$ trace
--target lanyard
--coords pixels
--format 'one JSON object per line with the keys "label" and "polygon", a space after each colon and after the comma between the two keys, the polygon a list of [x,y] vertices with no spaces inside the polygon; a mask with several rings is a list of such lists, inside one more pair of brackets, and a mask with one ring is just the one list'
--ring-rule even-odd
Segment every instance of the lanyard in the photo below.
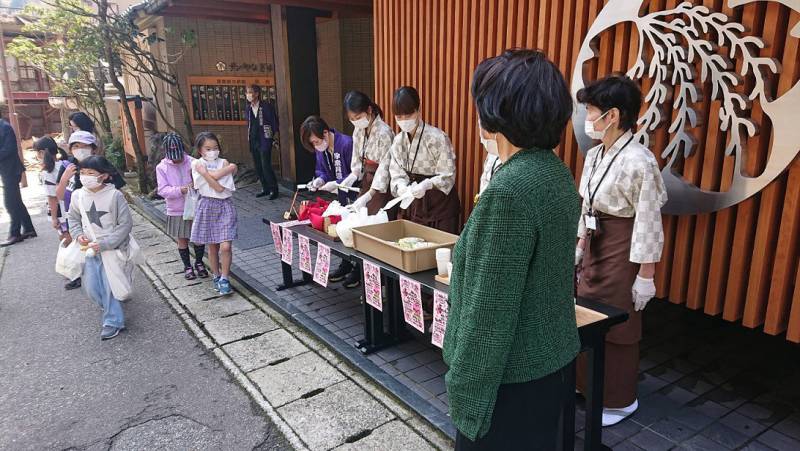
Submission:
{"label": "lanyard", "polygon": [[602,160],[602,158],[596,158],[592,167],[592,171],[587,182],[587,192],[589,196],[589,211],[590,215],[593,215],[593,204],[597,193],[602,183],[616,159],[633,139],[635,136],[631,136],[627,142],[622,146],[609,163],[595,187],[594,192],[591,189],[591,183],[597,167]]}
{"label": "lanyard", "polygon": [[364,172],[365,168],[366,150],[371,128],[374,123],[374,118],[372,123],[365,129],[364,134],[364,141],[362,145],[361,156],[361,162],[362,172]]}
{"label": "lanyard", "polygon": [[[413,170],[417,157],[422,138],[425,130],[426,124],[427,123],[423,122],[423,127],[420,133],[413,160],[412,160],[410,168],[406,171],[409,173],[413,173]],[[413,138],[409,136],[409,140],[410,140],[408,149],[408,153],[410,156],[410,149],[413,142]]]}
{"label": "lanyard", "polygon": [[334,174],[335,174],[335,170],[334,165],[332,152],[330,152],[326,149],[324,153],[325,157],[326,165],[327,163],[330,172]]}
{"label": "lanyard", "polygon": [[500,161],[498,157],[494,162],[490,172],[489,179],[490,180],[492,179],[496,172],[499,168],[498,163]]}

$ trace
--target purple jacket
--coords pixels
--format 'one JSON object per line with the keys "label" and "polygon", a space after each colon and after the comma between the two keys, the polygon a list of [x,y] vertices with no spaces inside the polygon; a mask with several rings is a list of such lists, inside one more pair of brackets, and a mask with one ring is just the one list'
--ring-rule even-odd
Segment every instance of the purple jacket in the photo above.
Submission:
{"label": "purple jacket", "polygon": [[[329,130],[334,134],[334,150],[332,158],[327,151],[323,152],[316,151],[316,168],[315,175],[326,182],[335,181],[340,184],[351,172],[351,161],[353,145],[352,137],[341,133],[334,129]],[[352,193],[339,191],[339,200],[342,205],[346,205],[348,199],[352,201],[357,197],[357,193]]]}
{"label": "purple jacket", "polygon": [[183,216],[184,204],[186,195],[181,192],[181,187],[192,184],[191,163],[195,159],[185,153],[182,163],[176,164],[166,157],[157,165],[156,170],[158,189],[158,194],[166,200],[166,214],[169,216]]}

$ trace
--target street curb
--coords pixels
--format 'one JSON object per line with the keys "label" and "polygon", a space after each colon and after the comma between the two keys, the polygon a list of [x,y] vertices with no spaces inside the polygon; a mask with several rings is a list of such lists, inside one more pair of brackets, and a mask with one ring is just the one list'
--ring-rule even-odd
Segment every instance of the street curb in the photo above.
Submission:
{"label": "street curb", "polygon": [[266,400],[260,392],[247,377],[223,351],[214,345],[213,341],[202,329],[195,319],[175,298],[171,291],[164,285],[162,279],[146,264],[139,266],[142,271],[154,285],[156,289],[167,302],[184,324],[203,346],[217,358],[236,381],[261,408],[295,450],[305,450],[309,449],[289,425]]}
{"label": "street curb", "polygon": [[[376,397],[375,390],[383,391],[380,395],[397,398],[397,402],[404,404],[420,417],[423,423],[427,422],[432,430],[428,430],[428,425],[406,423],[428,441],[438,443],[455,441],[456,430],[448,416],[437,409],[399,381],[387,374],[373,362],[362,357],[356,348],[344,342],[293,306],[285,306],[258,292],[262,291],[277,296],[273,291],[240,270],[236,264],[231,265],[231,282],[235,289],[250,300],[255,306],[266,313],[308,346],[316,349],[297,334],[298,330],[303,329],[339,356],[343,362],[364,374],[377,388],[369,387],[354,379],[358,385]],[[161,232],[165,232],[165,214],[130,192],[124,191],[131,206]],[[435,434],[436,438],[428,437],[431,433]],[[260,302],[253,301],[257,298]]]}

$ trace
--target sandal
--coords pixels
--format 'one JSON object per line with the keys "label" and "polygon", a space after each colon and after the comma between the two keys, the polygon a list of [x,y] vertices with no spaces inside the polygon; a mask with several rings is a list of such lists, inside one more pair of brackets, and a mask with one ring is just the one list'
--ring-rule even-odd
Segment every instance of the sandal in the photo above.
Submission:
{"label": "sandal", "polygon": [[184,269],[184,276],[186,280],[192,280],[196,279],[197,275],[196,277],[194,270],[190,267]]}
{"label": "sandal", "polygon": [[209,274],[202,262],[196,262],[195,267],[197,274],[200,278],[208,278]]}

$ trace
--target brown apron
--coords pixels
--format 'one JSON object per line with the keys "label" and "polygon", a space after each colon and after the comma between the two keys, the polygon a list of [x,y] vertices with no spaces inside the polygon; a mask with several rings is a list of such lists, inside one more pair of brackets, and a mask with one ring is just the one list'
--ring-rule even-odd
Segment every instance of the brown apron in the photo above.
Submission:
{"label": "brown apron", "polygon": [[[370,190],[374,177],[379,165],[379,163],[372,160],[364,159],[364,175],[361,182],[359,196],[363,195]],[[367,203],[368,215],[376,215],[387,203],[393,199],[388,189],[386,193],[381,193],[376,191],[373,195],[371,200]],[[398,207],[396,206],[386,212],[390,221],[396,220]]]}
{"label": "brown apron", "polygon": [[[612,328],[606,336],[606,344],[604,406],[611,408],[621,408],[630,405],[636,398],[636,389],[638,377],[639,350],[638,346],[642,333],[642,312],[635,312],[632,296],[632,287],[640,265],[630,262],[630,250],[634,219],[602,215],[598,219],[598,230],[588,234],[583,258],[577,269],[578,273],[577,296],[595,300],[625,311],[629,314],[629,320]],[[578,361],[578,387],[583,390],[585,386],[586,363],[585,355],[580,355]]]}
{"label": "brown apron", "polygon": [[[423,198],[414,200],[410,206],[404,210],[401,209],[398,214],[398,219],[404,219],[443,231],[454,234],[458,234],[458,227],[460,211],[460,202],[455,186],[447,195],[435,187],[426,192]],[[414,174],[408,173],[410,181],[419,183],[431,177],[418,174]]]}

